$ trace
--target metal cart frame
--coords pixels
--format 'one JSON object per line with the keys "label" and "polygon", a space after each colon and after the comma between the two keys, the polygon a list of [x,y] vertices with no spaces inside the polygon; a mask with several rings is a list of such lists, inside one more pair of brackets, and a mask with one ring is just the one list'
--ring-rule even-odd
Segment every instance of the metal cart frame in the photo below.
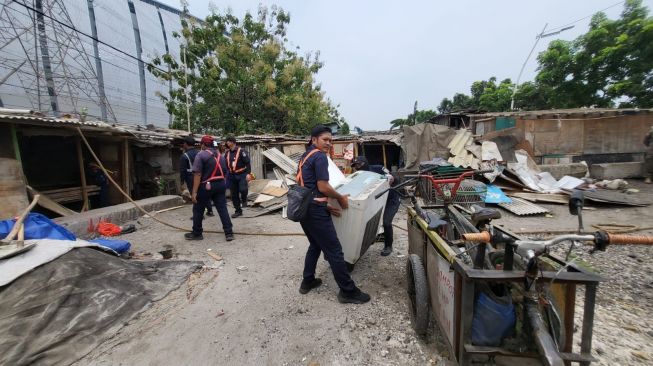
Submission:
{"label": "metal cart frame", "polygon": [[[485,282],[516,282],[524,280],[524,271],[516,270],[497,270],[475,269],[463,263],[450,246],[436,232],[428,230],[428,224],[416,214],[415,210],[408,208],[407,223],[409,242],[409,256],[415,254],[421,259],[427,280],[431,318],[435,319],[458,365],[469,365],[473,355],[501,356],[542,359],[538,352],[514,352],[501,347],[476,346],[471,344],[471,329],[474,310],[476,285]],[[550,281],[554,278],[554,297],[561,310],[562,320],[566,335],[560,356],[568,366],[573,362],[588,365],[595,360],[591,355],[591,348],[595,302],[598,285],[603,279],[599,276],[570,264],[565,272],[557,274],[551,271],[543,271],[537,282]],[[585,289],[584,307],[581,338],[580,353],[573,353],[575,304],[577,285],[583,285]],[[549,259],[561,265],[565,265],[564,261],[552,255],[546,255]],[[513,237],[519,239],[517,235],[501,227],[494,227]]]}

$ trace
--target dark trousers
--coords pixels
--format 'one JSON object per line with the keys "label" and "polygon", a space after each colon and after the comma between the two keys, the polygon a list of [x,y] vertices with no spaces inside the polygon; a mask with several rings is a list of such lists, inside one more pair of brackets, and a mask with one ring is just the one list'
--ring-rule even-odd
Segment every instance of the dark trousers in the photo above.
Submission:
{"label": "dark trousers", "polygon": [[321,252],[324,252],[326,258],[329,263],[335,279],[342,292],[351,293],[357,289],[348,271],[345,262],[342,247],[338,239],[331,217],[324,204],[310,204],[307,217],[303,220],[300,223],[304,232],[308,238],[310,244],[306,254],[303,274],[303,278],[307,281],[312,281],[315,277],[315,271]]}
{"label": "dark trousers", "polygon": [[234,207],[236,212],[242,212],[241,201],[246,207],[247,203],[248,189],[248,184],[246,178],[247,174],[243,173],[238,174],[233,174],[229,177],[231,182],[230,189],[231,195]]}
{"label": "dark trousers", "polygon": [[[189,193],[192,193],[193,185],[193,177],[191,176],[190,178],[186,178],[185,181],[186,186],[189,191]],[[210,200],[207,201],[206,212],[208,213],[212,213],[212,204]],[[202,215],[204,214],[203,212]]]}
{"label": "dark trousers", "polygon": [[233,228],[226,205],[226,185],[223,179],[211,182],[211,190],[206,190],[205,183],[200,184],[197,196],[197,203],[193,205],[193,233],[196,235],[202,234],[203,230],[202,224],[204,212],[204,210],[211,201],[215,205],[222,224],[225,234],[229,234],[233,233]]}
{"label": "dark trousers", "polygon": [[392,246],[393,242],[393,228],[392,221],[400,206],[400,201],[398,200],[387,201],[383,215],[383,222],[384,234],[385,246]]}

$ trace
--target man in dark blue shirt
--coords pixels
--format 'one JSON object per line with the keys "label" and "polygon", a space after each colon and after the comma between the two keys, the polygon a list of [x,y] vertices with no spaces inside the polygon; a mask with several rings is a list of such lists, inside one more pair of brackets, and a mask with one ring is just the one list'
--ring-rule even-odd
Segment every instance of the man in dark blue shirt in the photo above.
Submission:
{"label": "man in dark blue shirt", "polygon": [[203,240],[202,214],[208,202],[213,202],[218,212],[227,241],[234,240],[233,227],[228,212],[226,204],[226,182],[228,178],[228,172],[226,162],[222,155],[213,151],[213,138],[210,136],[203,136],[201,140],[201,151],[197,154],[193,163],[193,181],[191,195],[193,203],[193,225],[192,232],[184,235],[187,240]]}
{"label": "man in dark blue shirt", "polygon": [[[309,206],[307,216],[299,222],[309,241],[309,247],[306,254],[302,281],[299,291],[303,295],[322,284],[322,279],[315,277],[316,265],[322,251],[329,263],[334,277],[340,289],[338,296],[339,302],[360,304],[370,301],[370,296],[362,291],[356,286],[347,269],[341,244],[337,236],[331,215],[340,216],[341,209],[348,209],[348,195],[342,195],[329,184],[328,161],[327,156],[332,146],[331,141],[332,137],[331,130],[327,127],[319,125],[312,129],[310,142],[306,152],[301,158],[297,176],[297,184],[302,185],[313,192],[313,199]],[[333,206],[328,202],[328,198],[335,199],[340,207]]]}
{"label": "man in dark blue shirt", "polygon": [[[385,244],[381,254],[383,256],[387,256],[392,253],[393,237],[393,230],[392,221],[400,206],[400,195],[394,190],[390,190],[388,194],[387,200],[383,216],[384,238]],[[398,179],[392,175],[381,165],[370,165],[366,157],[362,156],[357,156],[352,162],[352,167],[356,170],[364,170],[373,172],[388,177],[390,185],[394,186],[398,183]]]}
{"label": "man in dark blue shirt", "polygon": [[[183,151],[180,160],[180,176],[181,182],[185,184],[189,192],[192,193],[193,181],[193,163],[198,152],[198,151],[195,147],[195,139],[191,136],[186,136],[183,141],[182,146]],[[208,202],[206,209],[206,215],[211,217],[214,216],[211,201]]]}
{"label": "man in dark blue shirt", "polygon": [[251,171],[250,159],[247,151],[237,146],[235,137],[229,136],[226,140],[226,145],[228,149],[225,155],[229,169],[230,177],[230,190],[235,211],[235,212],[232,216],[233,219],[242,215],[241,202],[243,207],[247,207],[248,185],[247,176]]}

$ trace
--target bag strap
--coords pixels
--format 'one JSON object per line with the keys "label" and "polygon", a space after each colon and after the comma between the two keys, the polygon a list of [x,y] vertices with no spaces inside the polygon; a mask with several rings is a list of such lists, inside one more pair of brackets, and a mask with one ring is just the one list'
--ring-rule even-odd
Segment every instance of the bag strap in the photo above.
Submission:
{"label": "bag strap", "polygon": [[183,154],[186,158],[188,162],[189,166],[188,170],[187,168],[186,171],[188,172],[192,172],[192,167],[193,163],[190,158],[188,154],[189,153],[184,152]]}
{"label": "bag strap", "polygon": [[301,186],[304,186],[303,182],[302,171],[303,166],[306,160],[315,153],[319,152],[320,151],[316,148],[308,153],[304,158],[300,161],[297,175],[296,174],[296,179],[297,183]]}

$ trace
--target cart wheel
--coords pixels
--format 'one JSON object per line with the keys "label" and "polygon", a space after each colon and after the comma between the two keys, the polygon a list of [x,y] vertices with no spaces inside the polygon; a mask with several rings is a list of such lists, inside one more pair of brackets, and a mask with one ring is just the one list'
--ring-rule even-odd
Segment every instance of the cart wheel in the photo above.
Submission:
{"label": "cart wheel", "polygon": [[422,261],[417,254],[411,254],[407,261],[407,290],[411,306],[410,313],[412,326],[418,335],[425,335],[427,330],[429,321],[429,299],[426,275]]}

